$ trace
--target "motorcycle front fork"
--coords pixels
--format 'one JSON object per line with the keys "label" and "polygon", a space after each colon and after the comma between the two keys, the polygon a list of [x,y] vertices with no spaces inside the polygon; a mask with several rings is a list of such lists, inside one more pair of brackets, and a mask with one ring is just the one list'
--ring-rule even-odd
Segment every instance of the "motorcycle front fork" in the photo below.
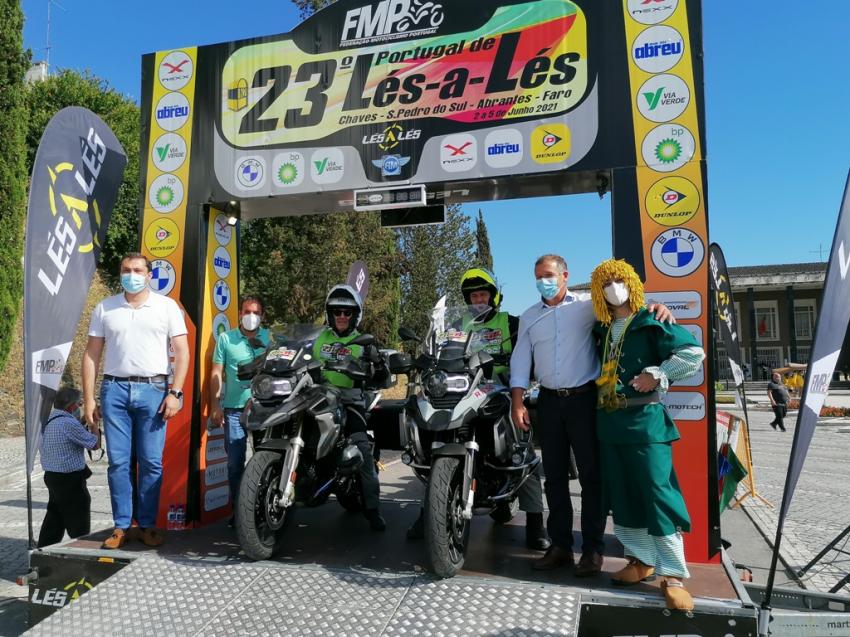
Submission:
{"label": "motorcycle front fork", "polygon": [[479,449],[473,434],[472,439],[464,444],[466,451],[464,459],[462,493],[462,497],[465,504],[462,514],[463,518],[467,520],[471,520],[473,516],[473,509],[476,485],[474,477],[475,463],[475,456]]}
{"label": "motorcycle front fork", "polygon": [[280,505],[283,509],[289,507],[295,501],[295,483],[297,475],[296,471],[298,464],[301,450],[304,446],[304,442],[301,437],[302,427],[299,423],[293,435],[289,440],[289,448],[286,454],[284,465],[281,475],[282,481],[278,487],[278,491],[280,499]]}

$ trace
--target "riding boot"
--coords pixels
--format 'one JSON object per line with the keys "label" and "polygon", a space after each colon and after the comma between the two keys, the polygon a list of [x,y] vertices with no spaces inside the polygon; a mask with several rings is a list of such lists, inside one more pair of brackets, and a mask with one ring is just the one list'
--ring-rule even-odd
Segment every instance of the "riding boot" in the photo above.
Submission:
{"label": "riding boot", "polygon": [[526,545],[529,549],[542,551],[546,551],[551,545],[551,541],[544,526],[542,513],[526,513]]}
{"label": "riding boot", "polygon": [[370,529],[374,532],[383,532],[386,528],[386,522],[379,513],[377,509],[366,509],[364,514],[370,526]]}

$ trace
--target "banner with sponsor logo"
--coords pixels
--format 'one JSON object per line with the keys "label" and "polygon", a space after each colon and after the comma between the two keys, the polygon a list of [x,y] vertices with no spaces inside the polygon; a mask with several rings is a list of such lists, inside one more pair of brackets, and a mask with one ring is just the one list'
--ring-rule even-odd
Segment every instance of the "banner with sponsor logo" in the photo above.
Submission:
{"label": "banner with sponsor logo", "polygon": [[769,604],[784,522],[812,439],[821,409],[825,400],[846,333],[850,324],[850,176],[849,172],[838,218],[830,255],[811,352],[790,455],[782,501],[779,513],[773,559],[766,598]]}
{"label": "banner with sponsor logo", "polygon": [[740,334],[737,323],[730,280],[724,256],[720,246],[713,242],[709,247],[709,265],[710,283],[714,301],[714,310],[717,314],[718,324],[736,387],[740,387],[744,381],[744,374],[741,366],[742,360],[740,345]]}
{"label": "banner with sponsor logo", "polygon": [[92,112],[78,107],[69,107],[62,110],[51,119],[41,138],[32,172],[26,228],[24,300],[25,416],[28,473],[32,471],[43,428],[61,381],[115,203],[127,160],[124,150],[108,126]]}
{"label": "banner with sponsor logo", "polygon": [[222,333],[239,327],[238,270],[238,222],[215,208],[209,208],[202,317],[198,353],[198,384],[201,403],[201,422],[205,424],[200,433],[199,471],[201,476],[200,485],[200,519],[202,523],[214,521],[230,514],[234,494],[230,493],[228,478],[228,458],[225,441],[226,433],[225,427],[215,426],[209,418],[210,393],[209,380],[213,352],[218,338]]}
{"label": "banner with sponsor logo", "polygon": [[[143,145],[142,177],[143,181],[140,251],[151,260],[153,269],[150,285],[152,291],[173,298],[183,308],[190,350],[190,360],[194,361],[197,350],[197,313],[194,303],[186,303],[183,277],[184,259],[193,253],[198,240],[187,242],[187,235],[196,236],[199,232],[195,218],[187,223],[187,212],[189,205],[189,177],[191,164],[194,90],[196,73],[195,48],[156,53],[155,67],[149,77],[142,77],[148,93],[142,104],[145,141]],[[188,483],[190,455],[190,430],[195,400],[195,365],[190,365],[184,386],[184,407],[168,423],[163,461],[168,468],[163,474],[158,521],[159,526],[172,529],[182,528],[188,520]],[[187,287],[189,295],[197,296],[197,266],[193,265]]]}

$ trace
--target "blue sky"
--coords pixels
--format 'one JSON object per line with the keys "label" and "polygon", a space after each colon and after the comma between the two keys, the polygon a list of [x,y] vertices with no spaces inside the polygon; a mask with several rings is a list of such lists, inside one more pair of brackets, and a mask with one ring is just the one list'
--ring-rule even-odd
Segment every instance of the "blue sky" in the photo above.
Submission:
{"label": "blue sky", "polygon": [[[704,0],[703,5],[710,239],[723,246],[729,266],[817,261],[827,256],[850,163],[850,83],[846,64],[850,59],[850,2],[823,0],[808,2],[734,3]],[[180,46],[211,43],[289,31],[298,21],[297,9],[286,0],[239,3],[208,0],[202,12],[193,12],[188,3],[119,2],[99,0],[59,0],[64,10],[53,4],[51,67],[89,70],[118,90],[139,100],[141,54]],[[555,251],[567,257],[573,282],[586,281],[595,264],[611,255],[610,197],[582,196],[480,203],[465,207],[473,216],[481,207],[487,220],[497,272],[505,293],[505,308],[517,313],[536,300],[531,266],[537,255]],[[47,0],[24,0],[25,42],[38,60],[44,57]]]}

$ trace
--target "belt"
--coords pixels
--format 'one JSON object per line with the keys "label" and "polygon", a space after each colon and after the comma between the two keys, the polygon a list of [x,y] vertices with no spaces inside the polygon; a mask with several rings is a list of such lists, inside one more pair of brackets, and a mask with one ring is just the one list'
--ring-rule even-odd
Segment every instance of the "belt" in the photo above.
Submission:
{"label": "belt", "polygon": [[562,388],[554,389],[541,386],[539,391],[550,393],[562,397],[567,397],[587,393],[595,390],[596,386],[595,381],[588,381],[588,382],[580,386],[569,388]]}
{"label": "belt", "polygon": [[104,374],[103,378],[106,380],[124,382],[147,383],[151,384],[154,383],[167,382],[167,376],[162,374],[147,377],[141,376],[118,377],[112,375]]}

